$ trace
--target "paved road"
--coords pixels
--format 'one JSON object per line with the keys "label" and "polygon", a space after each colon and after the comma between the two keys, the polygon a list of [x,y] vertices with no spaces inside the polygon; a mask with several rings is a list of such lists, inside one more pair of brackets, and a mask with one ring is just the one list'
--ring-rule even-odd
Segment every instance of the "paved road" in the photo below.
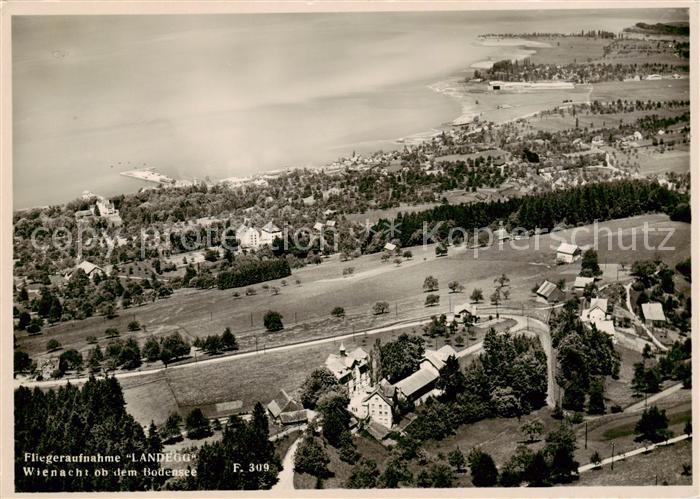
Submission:
{"label": "paved road", "polygon": [[682,389],[683,385],[681,382],[651,396],[647,397],[646,401],[643,400],[627,407],[623,412],[626,413],[636,412],[644,409],[648,405],[650,405],[657,401],[670,395]]}
{"label": "paved road", "polygon": [[294,459],[297,448],[303,437],[300,437],[293,442],[283,459],[282,465],[283,467],[278,476],[278,482],[270,489],[273,491],[285,491],[294,490]]}
{"label": "paved road", "polygon": [[[172,365],[166,368],[162,367],[114,373],[116,379],[123,379],[158,373],[168,370],[173,370],[189,368],[199,365],[229,362],[266,353],[285,351],[294,349],[350,339],[359,335],[369,336],[404,328],[420,326],[429,323],[431,319],[419,319],[414,321],[402,322],[373,329],[313,340],[267,348],[263,351],[254,351],[225,356],[211,357],[194,362]],[[85,376],[80,377],[41,381],[29,381],[15,380],[16,387],[20,386],[35,387],[50,387],[63,385],[69,381],[74,384],[80,384],[86,382],[90,377]]]}
{"label": "paved road", "polygon": [[602,460],[600,465],[597,465],[592,463],[578,467],[578,474],[594,469],[596,466],[601,466],[622,460],[629,457],[641,454],[645,452],[650,451],[661,446],[670,445],[689,438],[693,435],[684,434],[670,439],[666,441],[640,448],[610,457]]}
{"label": "paved road", "polygon": [[[291,433],[298,431],[302,432],[306,430],[308,424],[302,424],[296,426],[290,427],[280,432],[270,436],[269,440],[273,442]],[[310,420],[314,418],[309,417]]]}

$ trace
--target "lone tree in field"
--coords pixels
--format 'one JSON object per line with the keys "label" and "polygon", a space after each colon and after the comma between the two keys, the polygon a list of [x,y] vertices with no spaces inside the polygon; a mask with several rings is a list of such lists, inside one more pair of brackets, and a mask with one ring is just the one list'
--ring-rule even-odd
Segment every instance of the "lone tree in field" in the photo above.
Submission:
{"label": "lone tree in field", "polygon": [[272,332],[276,332],[282,330],[284,326],[282,322],[283,317],[280,313],[275,311],[270,310],[264,315],[263,322],[265,327],[267,331]]}
{"label": "lone tree in field", "polygon": [[581,261],[581,270],[580,275],[588,277],[594,277],[602,274],[601,270],[598,263],[598,256],[596,251],[592,249],[588,249],[583,253]]}
{"label": "lone tree in field", "polygon": [[526,436],[528,443],[535,442],[540,438],[542,434],[544,429],[544,425],[540,419],[536,418],[521,425],[520,429],[522,433]]}
{"label": "lone tree in field", "polygon": [[490,296],[490,300],[493,305],[497,306],[501,303],[502,299],[501,291],[500,288],[498,288],[494,290],[494,291]]}
{"label": "lone tree in field", "polygon": [[135,320],[133,320],[129,322],[127,327],[128,331],[133,332],[138,331],[142,328],[139,322]]}
{"label": "lone tree in field", "polygon": [[635,426],[635,432],[639,435],[634,439],[637,441],[648,441],[653,443],[657,443],[666,440],[671,435],[668,429],[668,420],[665,410],[659,410],[656,405],[644,410],[640,419]]}
{"label": "lone tree in field", "polygon": [[403,258],[408,260],[412,259],[413,255],[411,251],[409,250],[405,250],[402,254]]}
{"label": "lone tree in field", "polygon": [[458,448],[451,451],[448,455],[448,460],[449,464],[455,468],[455,471],[459,472],[463,470],[466,463],[466,460],[462,452]]}
{"label": "lone tree in field", "polygon": [[457,281],[452,281],[448,283],[448,287],[452,293],[460,293],[464,290],[464,286],[462,285]]}
{"label": "lone tree in field", "polygon": [[226,327],[221,337],[222,346],[224,350],[238,350],[238,345],[237,340],[232,333],[230,328]]}
{"label": "lone tree in field", "polygon": [[439,305],[440,299],[439,295],[431,294],[430,294],[426,296],[425,305],[427,307],[435,306]]}
{"label": "lone tree in field", "polygon": [[150,337],[145,343],[143,348],[142,353],[146,358],[149,362],[153,362],[157,361],[160,357],[161,349],[159,341],[154,337]]}
{"label": "lone tree in field", "polygon": [[47,352],[52,352],[57,350],[61,348],[61,345],[59,341],[55,339],[52,339],[47,342],[46,346]]}
{"label": "lone tree in field", "polygon": [[479,288],[475,288],[472,292],[470,296],[470,300],[474,303],[478,303],[484,300],[483,291]]}
{"label": "lone tree in field", "polygon": [[490,455],[478,449],[473,449],[470,453],[468,458],[472,479],[473,485],[477,487],[492,487],[496,485],[498,480],[498,471],[492,458]]}
{"label": "lone tree in field", "polygon": [[193,439],[199,439],[210,435],[211,433],[209,422],[205,417],[200,408],[194,408],[188,415],[185,422],[186,429],[188,438]]}
{"label": "lone tree in field", "polygon": [[343,307],[337,306],[330,312],[332,316],[340,318],[345,316],[345,311]]}
{"label": "lone tree in field", "polygon": [[503,274],[495,279],[494,278],[494,283],[496,284],[498,288],[503,288],[509,286],[510,280],[507,276],[507,275],[503,273]]}
{"label": "lone tree in field", "polygon": [[382,302],[376,302],[373,307],[373,311],[374,315],[381,315],[387,313],[389,309],[389,303],[384,301],[380,301]]}
{"label": "lone tree in field", "polygon": [[167,419],[161,431],[161,434],[165,443],[169,443],[181,440],[182,438],[180,426],[182,422],[181,416],[176,412],[172,412]]}
{"label": "lone tree in field", "polygon": [[437,278],[436,278],[431,275],[426,277],[423,284],[423,290],[427,292],[433,292],[438,290],[439,288],[439,284]]}

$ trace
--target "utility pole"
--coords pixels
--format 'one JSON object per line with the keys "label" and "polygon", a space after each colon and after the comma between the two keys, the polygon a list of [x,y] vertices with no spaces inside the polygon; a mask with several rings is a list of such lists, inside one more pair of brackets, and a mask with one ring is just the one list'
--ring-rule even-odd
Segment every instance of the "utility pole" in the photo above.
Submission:
{"label": "utility pole", "polygon": [[252,329],[253,326],[253,314],[251,311],[250,316],[250,325]]}
{"label": "utility pole", "polygon": [[611,470],[615,469],[614,468],[614,442],[612,442],[612,446],[611,461]]}
{"label": "utility pole", "polygon": [[395,317],[398,317],[398,305],[396,302],[395,307]]}

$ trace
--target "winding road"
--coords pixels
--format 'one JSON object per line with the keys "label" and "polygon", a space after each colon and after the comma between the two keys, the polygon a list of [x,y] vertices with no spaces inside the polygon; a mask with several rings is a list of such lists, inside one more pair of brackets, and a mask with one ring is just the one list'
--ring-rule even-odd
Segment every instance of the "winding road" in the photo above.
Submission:
{"label": "winding road", "polygon": [[296,451],[303,437],[298,437],[289,448],[283,459],[282,466],[283,466],[278,476],[278,482],[270,489],[273,491],[285,491],[294,490],[294,460]]}

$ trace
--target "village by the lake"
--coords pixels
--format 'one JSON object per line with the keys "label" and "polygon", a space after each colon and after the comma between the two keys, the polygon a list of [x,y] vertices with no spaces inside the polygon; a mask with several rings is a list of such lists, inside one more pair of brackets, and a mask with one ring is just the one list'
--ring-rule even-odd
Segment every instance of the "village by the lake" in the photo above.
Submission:
{"label": "village by the lake", "polygon": [[[13,283],[15,488],[17,492],[250,490],[515,487],[692,486],[692,450],[690,128],[690,26],[686,19],[566,32],[530,30],[476,33],[479,45],[513,51],[514,56],[481,61],[430,87],[460,104],[460,115],[420,136],[398,138],[391,149],[350,153],[320,167],[282,167],[245,176],[174,175],[151,166],[113,171],[113,176],[144,184],[137,192],[113,195],[92,189],[65,203],[13,211]],[[77,454],[121,456],[114,463],[75,459]],[[42,472],[27,472],[30,453],[54,458],[30,464]],[[137,463],[131,456],[157,456]]]}

